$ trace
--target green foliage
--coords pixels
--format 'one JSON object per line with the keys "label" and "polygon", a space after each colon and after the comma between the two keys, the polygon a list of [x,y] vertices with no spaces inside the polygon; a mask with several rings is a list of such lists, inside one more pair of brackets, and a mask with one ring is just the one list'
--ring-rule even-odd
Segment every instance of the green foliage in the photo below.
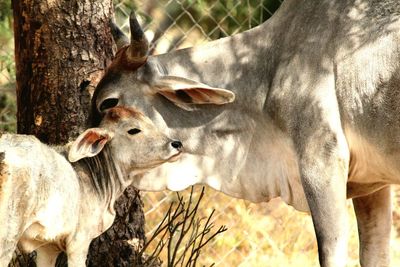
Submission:
{"label": "green foliage", "polygon": [[10,18],[11,16],[11,1],[7,0],[0,0],[0,21],[6,20]]}
{"label": "green foliage", "polygon": [[[12,68],[13,61],[14,61],[12,52],[13,48],[13,44],[12,39],[13,41],[12,22],[12,15],[10,3],[11,1],[4,0],[0,0],[0,71],[6,68]],[[15,70],[12,70],[12,73],[15,74]],[[6,62],[6,64],[3,63]]]}
{"label": "green foliage", "polygon": [[16,132],[16,105],[15,96],[9,93],[4,93],[0,91],[0,131],[11,132]]}
{"label": "green foliage", "polygon": [[7,0],[0,0],[0,42],[5,39],[9,39],[12,37],[11,26],[12,11],[11,10],[11,1]]}
{"label": "green foliage", "polygon": [[[12,50],[6,50],[4,51],[3,49],[4,54],[0,52],[0,73],[3,69],[4,70],[8,73],[7,77],[8,75],[7,79],[9,83],[14,83],[15,81],[15,67],[14,54]],[[1,81],[0,83],[1,85]]]}
{"label": "green foliage", "polygon": [[13,94],[15,86],[15,66],[13,48],[12,16],[11,1],[7,0],[0,0],[0,131],[15,132],[16,130],[16,104],[15,95]]}

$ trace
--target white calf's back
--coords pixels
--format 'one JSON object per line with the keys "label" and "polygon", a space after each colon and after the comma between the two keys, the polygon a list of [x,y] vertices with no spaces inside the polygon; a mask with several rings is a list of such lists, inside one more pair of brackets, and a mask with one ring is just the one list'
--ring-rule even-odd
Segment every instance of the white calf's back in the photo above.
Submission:
{"label": "white calf's back", "polygon": [[[21,239],[21,247],[27,251],[31,251],[42,245],[41,242],[29,242],[30,238],[41,240],[51,240],[60,245],[63,233],[69,232],[76,228],[77,207],[79,200],[79,187],[76,174],[71,165],[63,156],[54,149],[41,143],[38,139],[32,136],[22,135],[3,134],[0,139],[1,176],[0,181],[0,220],[4,226],[0,230],[0,263],[9,263],[9,253],[15,249],[15,239]],[[34,224],[36,231],[29,229]]]}

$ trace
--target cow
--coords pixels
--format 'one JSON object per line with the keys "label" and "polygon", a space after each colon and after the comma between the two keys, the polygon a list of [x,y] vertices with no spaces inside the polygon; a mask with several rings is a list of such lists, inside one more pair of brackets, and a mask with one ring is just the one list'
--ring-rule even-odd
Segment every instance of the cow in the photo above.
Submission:
{"label": "cow", "polygon": [[[247,31],[198,46],[154,56],[147,56],[148,43],[134,15],[130,17],[131,42],[119,50],[95,91],[92,104],[92,121],[95,126],[109,108],[122,105],[133,107],[144,113],[162,130],[177,137],[185,143],[186,154],[173,164],[160,166],[134,180],[134,185],[141,190],[156,191],[167,189],[180,190],[194,184],[205,184],[228,195],[256,202],[263,202],[278,197],[299,210],[311,212],[318,245],[320,266],[345,266],[347,254],[348,222],[346,201],[352,199],[357,219],[360,244],[360,262],[362,266],[387,266],[390,262],[390,237],[391,219],[390,184],[399,184],[400,178],[400,2],[396,0],[285,0],[273,16],[261,25]],[[113,27],[117,37],[122,35]]]}
{"label": "cow", "polygon": [[115,217],[114,202],[133,181],[127,174],[140,174],[163,163],[175,161],[182,153],[182,142],[170,139],[162,133],[142,114],[131,108],[116,107],[109,110],[98,128],[91,128],[83,132],[74,141],[63,146],[51,147],[42,143],[32,135],[3,134],[0,139],[0,220],[2,225],[0,229],[0,266],[7,266],[18,243],[19,248],[26,252],[37,251],[37,266],[54,266],[59,252],[65,251],[68,258],[68,266],[84,267],[90,242],[112,225]]}

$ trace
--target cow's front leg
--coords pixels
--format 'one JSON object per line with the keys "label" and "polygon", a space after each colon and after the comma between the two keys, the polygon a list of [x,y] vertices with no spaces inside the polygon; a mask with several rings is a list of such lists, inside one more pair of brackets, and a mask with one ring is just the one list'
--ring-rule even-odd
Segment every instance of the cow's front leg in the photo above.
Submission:
{"label": "cow's front leg", "polygon": [[309,123],[308,129],[304,129],[304,132],[298,133],[298,138],[295,142],[299,156],[300,172],[303,186],[312,217],[317,238],[320,264],[325,267],[336,266],[346,266],[347,252],[348,226],[346,203],[346,185],[348,173],[349,157],[349,151],[344,135],[340,130],[334,131],[331,125],[320,120]]}
{"label": "cow's front leg", "polygon": [[354,209],[356,214],[360,241],[360,264],[364,267],[379,266],[381,267],[390,265],[390,236],[392,217],[391,206],[390,185],[380,190],[369,195],[353,199]]}

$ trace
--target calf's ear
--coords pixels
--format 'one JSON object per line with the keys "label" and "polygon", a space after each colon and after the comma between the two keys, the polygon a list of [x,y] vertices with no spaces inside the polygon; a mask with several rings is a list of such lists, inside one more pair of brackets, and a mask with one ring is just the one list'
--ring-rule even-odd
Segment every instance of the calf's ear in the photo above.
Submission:
{"label": "calf's ear", "polygon": [[228,90],[219,88],[211,87],[205,84],[189,79],[181,77],[173,76],[163,76],[157,79],[154,85],[158,93],[162,95],[175,104],[182,108],[187,109],[192,104],[210,104],[221,105],[233,102],[235,98],[235,94]]}
{"label": "calf's ear", "polygon": [[68,160],[71,162],[75,162],[83,158],[88,157],[92,157],[98,154],[104,147],[106,143],[112,139],[113,133],[107,130],[99,128],[90,128],[78,136],[76,140],[71,143],[68,155]]}

